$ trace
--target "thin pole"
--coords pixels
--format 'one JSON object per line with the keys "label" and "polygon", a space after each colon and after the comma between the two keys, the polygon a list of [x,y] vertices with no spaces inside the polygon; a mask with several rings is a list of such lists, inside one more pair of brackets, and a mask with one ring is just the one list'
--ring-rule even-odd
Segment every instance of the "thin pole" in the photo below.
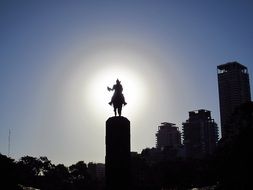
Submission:
{"label": "thin pole", "polygon": [[9,129],[8,142],[8,157],[10,157],[10,146],[11,134],[11,130]]}

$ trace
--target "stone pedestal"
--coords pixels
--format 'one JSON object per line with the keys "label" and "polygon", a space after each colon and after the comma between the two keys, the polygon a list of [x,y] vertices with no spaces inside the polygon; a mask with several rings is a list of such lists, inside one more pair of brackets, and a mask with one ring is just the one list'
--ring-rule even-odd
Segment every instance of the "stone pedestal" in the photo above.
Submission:
{"label": "stone pedestal", "polygon": [[106,189],[109,190],[128,190],[130,186],[130,157],[130,122],[127,118],[123,117],[110,117],[106,122],[106,162],[105,160],[106,166],[106,172],[105,170],[106,178]]}

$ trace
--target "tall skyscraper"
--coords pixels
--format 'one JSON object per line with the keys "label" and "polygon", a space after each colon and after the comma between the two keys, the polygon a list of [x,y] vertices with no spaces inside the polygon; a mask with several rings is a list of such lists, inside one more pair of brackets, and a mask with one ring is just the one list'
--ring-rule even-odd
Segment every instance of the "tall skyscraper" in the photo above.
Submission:
{"label": "tall skyscraper", "polygon": [[160,150],[166,147],[177,148],[179,148],[181,145],[181,134],[177,127],[174,125],[176,124],[164,122],[162,125],[158,127],[158,131],[156,134],[157,139],[156,146]]}
{"label": "tall skyscraper", "polygon": [[234,109],[243,103],[250,101],[251,101],[250,89],[249,78],[247,67],[244,66],[237,62],[228,62],[228,63],[217,66],[218,84],[219,93],[220,111],[221,127],[222,137],[226,137],[227,136],[229,131],[228,127],[226,123],[229,119],[231,115],[234,111]]}
{"label": "tall skyscraper", "polygon": [[218,130],[217,125],[214,120],[214,119],[211,118],[211,112],[207,110],[199,109],[201,110],[193,111],[189,112],[189,119],[184,122],[183,124],[184,142],[186,154],[187,157],[196,158],[203,158],[205,155],[209,155],[213,153],[215,149],[218,139]]}

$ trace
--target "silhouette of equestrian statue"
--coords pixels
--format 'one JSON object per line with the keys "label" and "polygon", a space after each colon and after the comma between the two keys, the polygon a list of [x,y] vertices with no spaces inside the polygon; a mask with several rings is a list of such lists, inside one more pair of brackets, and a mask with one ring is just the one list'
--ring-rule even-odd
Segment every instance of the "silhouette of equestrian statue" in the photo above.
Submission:
{"label": "silhouette of equestrian statue", "polygon": [[123,88],[120,81],[117,78],[115,86],[114,84],[113,87],[114,88],[107,87],[108,91],[113,91],[114,89],[114,93],[111,99],[111,102],[109,102],[109,105],[113,105],[114,109],[115,116],[117,116],[117,112],[118,110],[118,115],[121,116],[122,106],[122,105],[126,105],[127,103],[125,101],[124,95],[122,94]]}

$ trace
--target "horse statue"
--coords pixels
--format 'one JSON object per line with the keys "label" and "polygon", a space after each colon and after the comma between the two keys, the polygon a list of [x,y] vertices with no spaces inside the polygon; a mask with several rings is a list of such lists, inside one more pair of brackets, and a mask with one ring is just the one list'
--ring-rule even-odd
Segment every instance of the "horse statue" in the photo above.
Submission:
{"label": "horse statue", "polygon": [[125,99],[123,93],[122,94],[123,88],[120,81],[117,78],[116,83],[113,87],[114,88],[107,87],[108,92],[109,91],[113,91],[114,89],[114,93],[111,99],[111,102],[109,102],[109,105],[113,105],[114,109],[114,113],[116,117],[118,111],[118,115],[121,116],[122,108],[122,106],[128,104],[125,101]]}

